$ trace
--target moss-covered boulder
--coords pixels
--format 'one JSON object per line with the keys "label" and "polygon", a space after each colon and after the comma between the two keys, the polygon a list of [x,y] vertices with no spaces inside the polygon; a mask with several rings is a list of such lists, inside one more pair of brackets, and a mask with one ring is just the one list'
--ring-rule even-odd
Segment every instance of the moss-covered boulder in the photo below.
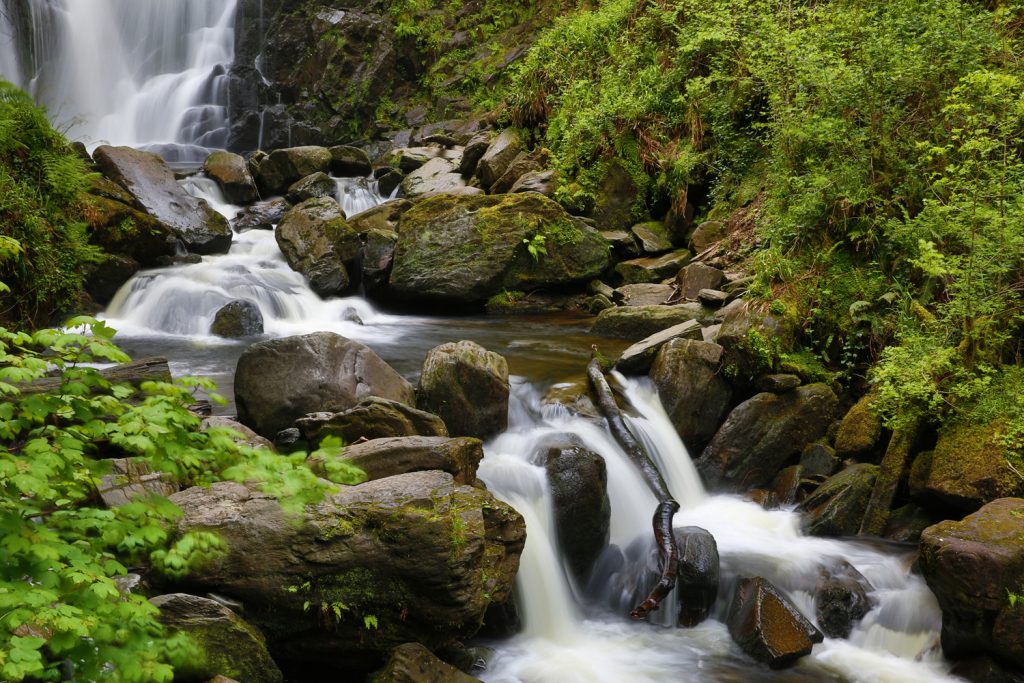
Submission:
{"label": "moss-covered boulder", "polygon": [[837,455],[841,458],[853,457],[858,459],[862,459],[877,450],[882,436],[883,428],[881,416],[874,407],[875,396],[870,393],[860,399],[847,413],[842,420],[835,439],[835,448]]}
{"label": "moss-covered boulder", "polygon": [[261,194],[264,198],[283,193],[289,186],[302,178],[318,172],[329,172],[332,160],[330,149],[316,146],[303,146],[275,150],[260,162],[256,179]]}
{"label": "moss-covered boulder", "polygon": [[429,649],[418,643],[408,643],[393,649],[384,667],[378,671],[369,679],[369,683],[480,683],[479,680],[438,659]]}
{"label": "moss-covered boulder", "polygon": [[510,388],[507,362],[501,355],[487,350],[470,340],[440,345],[430,350],[425,358],[420,377],[417,395],[417,407],[440,416],[452,436],[468,436],[483,439],[496,435],[507,427]]}
{"label": "moss-covered boulder", "polygon": [[264,322],[262,313],[258,305],[251,300],[236,299],[227,303],[216,312],[211,328],[211,333],[225,338],[237,338],[262,334],[264,330]]}
{"label": "moss-covered boulder", "polygon": [[818,536],[853,536],[859,531],[879,472],[879,466],[870,464],[862,463],[850,466],[823,482],[801,505],[801,510],[804,514],[802,525],[806,532]]}
{"label": "moss-covered boulder", "polygon": [[711,311],[695,303],[687,303],[674,305],[622,306],[603,310],[591,326],[589,333],[600,336],[639,341],[663,331],[691,321],[706,323],[710,321],[713,315]]}
{"label": "moss-covered boulder", "polygon": [[87,199],[83,213],[90,235],[90,241],[110,253],[129,257],[143,266],[156,266],[162,258],[175,255],[177,240],[174,231],[148,214],[120,201],[105,196],[91,195]]}
{"label": "moss-covered boulder", "polygon": [[248,204],[257,200],[259,196],[255,182],[244,158],[237,154],[221,150],[210,153],[204,162],[204,172],[211,178],[216,181],[228,202],[236,204]]}
{"label": "moss-covered boulder", "polygon": [[1021,673],[1024,669],[1024,601],[1019,598],[1024,582],[1024,498],[1004,498],[992,502],[960,521],[946,521],[927,528],[921,536],[921,570],[929,586],[935,594],[943,613],[942,644],[946,655],[955,658],[967,658],[985,651]]}
{"label": "moss-covered boulder", "polygon": [[358,255],[361,244],[358,235],[346,222],[340,207],[332,197],[311,198],[289,210],[282,219],[275,234],[276,240],[290,267],[305,276],[314,292],[325,297],[340,294],[348,290],[353,283],[349,268]]}
{"label": "moss-covered boulder", "polygon": [[175,680],[184,683],[202,683],[219,675],[247,683],[281,683],[284,677],[267,650],[266,642],[261,632],[222,604],[210,599],[181,593],[156,596],[149,601],[160,610],[160,621],[172,630],[185,632],[199,648],[199,656],[175,667]]}
{"label": "moss-covered boulder", "polygon": [[596,231],[572,219],[558,204],[539,194],[523,193],[497,196],[462,196],[440,195],[419,202],[401,217],[389,289],[398,299],[478,304],[505,290],[526,290],[585,282],[599,275],[607,265],[609,257],[608,245]]}
{"label": "moss-covered boulder", "polygon": [[338,188],[335,180],[323,172],[316,172],[300,179],[289,186],[285,194],[287,201],[298,204],[308,199],[328,197],[332,198],[336,196]]}
{"label": "moss-covered boulder", "polygon": [[190,574],[189,582],[200,589],[230,595],[246,604],[246,618],[263,630],[277,662],[298,661],[307,666],[349,668],[378,666],[390,649],[407,642],[419,642],[430,648],[476,633],[488,604],[505,601],[511,589],[525,539],[525,528],[521,515],[483,489],[457,484],[448,472],[430,471],[397,475],[341,489],[317,505],[308,507],[300,520],[286,514],[275,499],[236,482],[189,489],[171,497],[183,512],[177,531],[205,530],[216,533],[226,542],[227,554]]}
{"label": "moss-covered boulder", "polygon": [[936,446],[930,457],[915,461],[914,475],[923,489],[920,493],[928,500],[951,506],[962,511],[971,512],[996,499],[1024,495],[1024,481],[1007,459],[1012,456],[999,437],[1006,429],[1001,419],[991,423],[978,425],[951,424],[941,429]]}
{"label": "moss-covered boulder", "polygon": [[342,145],[331,147],[329,151],[331,155],[330,172],[336,176],[341,177],[366,177],[372,173],[372,166],[367,152],[360,148]]}
{"label": "moss-covered boulder", "polygon": [[724,309],[724,316],[716,341],[726,349],[726,374],[741,385],[751,383],[758,378],[775,370],[781,354],[793,348],[798,328],[795,321],[787,315],[774,313],[737,300]]}

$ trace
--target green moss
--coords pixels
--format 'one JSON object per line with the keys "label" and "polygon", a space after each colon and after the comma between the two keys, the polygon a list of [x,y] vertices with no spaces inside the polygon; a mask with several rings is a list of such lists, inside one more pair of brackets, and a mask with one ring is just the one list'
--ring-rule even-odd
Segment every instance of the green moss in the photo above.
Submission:
{"label": "green moss", "polygon": [[878,444],[882,434],[882,419],[875,407],[876,396],[869,393],[863,397],[851,408],[843,419],[836,437],[835,447],[838,454],[843,457],[870,453]]}
{"label": "green moss", "polygon": [[525,297],[525,292],[514,290],[505,290],[493,296],[487,301],[486,306],[488,310],[500,311],[507,309],[514,309],[516,304]]}

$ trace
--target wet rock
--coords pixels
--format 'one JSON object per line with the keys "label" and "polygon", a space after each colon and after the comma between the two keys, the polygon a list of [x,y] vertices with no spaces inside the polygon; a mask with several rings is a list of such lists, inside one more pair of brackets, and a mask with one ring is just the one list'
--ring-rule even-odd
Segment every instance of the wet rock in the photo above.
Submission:
{"label": "wet rock", "polygon": [[345,221],[340,207],[334,199],[323,197],[307,200],[293,207],[282,219],[275,234],[276,240],[290,267],[307,278],[313,291],[323,297],[336,295],[347,291],[352,283],[348,267],[357,257],[361,244],[357,234]]}
{"label": "wet rock", "polygon": [[594,564],[608,543],[611,511],[607,490],[607,473],[604,458],[589,450],[575,438],[567,437],[548,447],[544,459],[551,490],[555,529],[565,560],[577,581],[584,584]]}
{"label": "wet rock", "polygon": [[748,655],[774,669],[785,668],[811,652],[813,644],[823,641],[822,633],[797,610],[795,606],[775,586],[765,579],[759,577],[741,579],[730,607],[727,623],[731,636]]}
{"label": "wet rock", "polygon": [[324,172],[317,172],[299,180],[289,186],[285,195],[288,201],[294,204],[298,204],[308,199],[319,198],[334,198],[337,193],[337,182]]}
{"label": "wet rock", "polygon": [[317,448],[325,436],[339,436],[344,443],[353,443],[361,438],[372,439],[407,436],[448,436],[447,430],[441,418],[431,413],[416,409],[396,401],[371,396],[346,411],[334,413],[325,412],[311,413],[297,420],[295,424],[311,448]]}
{"label": "wet rock", "polygon": [[509,391],[508,366],[504,358],[469,340],[441,345],[430,350],[426,356],[420,377],[417,399],[418,408],[440,415],[452,436],[469,436],[486,439],[507,429]]}
{"label": "wet rock", "polygon": [[482,187],[488,189],[507,171],[512,162],[523,149],[522,141],[513,129],[506,129],[499,134],[490,144],[477,164],[476,173]]}
{"label": "wet rock", "polygon": [[[445,436],[409,436],[380,438],[347,445],[334,460],[346,463],[361,469],[369,481],[411,472],[437,470],[450,473],[458,484],[472,484],[476,482],[476,474],[479,463],[483,456],[482,441],[467,437],[450,438]],[[321,456],[309,458],[308,463],[314,471],[321,474],[326,472]]]}
{"label": "wet rock", "polygon": [[1009,462],[1010,454],[1000,436],[1005,433],[1004,420],[1000,418],[989,424],[973,425],[947,425],[940,430],[938,441],[924,472],[917,472],[924,479],[922,497],[969,513],[998,498],[1024,496],[1024,484],[1019,473],[1012,468]]}
{"label": "wet rock", "polygon": [[817,536],[853,536],[859,531],[879,470],[877,465],[862,463],[850,466],[825,481],[799,507],[804,513],[802,525],[806,533]]}
{"label": "wet rock", "polygon": [[798,501],[804,474],[803,466],[797,465],[792,465],[781,470],[771,483],[770,490],[774,495],[778,505],[783,506],[792,505]]}
{"label": "wet rock", "polygon": [[707,221],[698,225],[694,230],[690,237],[690,245],[696,254],[704,251],[712,245],[727,236],[728,232],[724,223],[719,221]]}
{"label": "wet rock", "polygon": [[823,569],[815,587],[815,598],[816,620],[823,633],[829,638],[847,638],[856,624],[869,612],[872,606],[868,593],[872,588],[867,579],[848,562],[842,561],[837,566]]}
{"label": "wet rock", "polygon": [[[527,193],[495,196],[435,196],[419,202],[402,216],[389,289],[403,301],[426,300],[441,303],[479,304],[504,291],[525,291],[537,288],[556,287],[589,280],[604,270],[609,259],[607,245],[597,232],[575,223],[559,205],[540,195]],[[545,253],[532,256],[527,246],[536,243],[543,245]]]}
{"label": "wet rock", "polygon": [[720,373],[723,351],[719,345],[696,340],[678,339],[669,342],[660,348],[650,372],[666,412],[680,437],[691,453],[699,453],[711,439],[732,403],[732,388]]}
{"label": "wet rock", "polygon": [[331,164],[331,153],[327,148],[315,146],[304,146],[273,150],[260,164],[256,179],[261,195],[265,197],[282,194],[289,186],[302,178],[318,172],[328,172]]}
{"label": "wet rock", "polygon": [[617,362],[616,367],[623,372],[638,373],[645,373],[651,366],[662,347],[669,342],[675,339],[686,339],[701,340],[701,325],[695,321],[691,320],[674,326],[650,336],[632,345],[625,350]]}
{"label": "wet rock", "polygon": [[1009,596],[1019,595],[1024,584],[1024,498],[1004,498],[991,502],[960,521],[946,521],[927,528],[921,536],[920,568],[923,576],[937,598],[942,611],[942,644],[944,652],[952,658],[972,657],[984,652],[1018,670],[1024,669],[1024,605]]}
{"label": "wet rock", "polygon": [[716,541],[709,531],[699,527],[687,526],[674,529],[674,534],[678,550],[679,558],[676,583],[680,609],[678,624],[683,627],[693,627],[707,619],[714,607],[719,590],[720,559]]}
{"label": "wet rock", "polygon": [[860,399],[847,413],[842,420],[835,441],[836,452],[840,458],[851,458],[862,459],[871,454],[878,448],[883,428],[881,417],[873,408],[874,396],[869,393]]}
{"label": "wet rock", "polygon": [[218,310],[211,326],[211,333],[222,337],[233,338],[238,338],[259,335],[264,332],[262,311],[253,301],[237,299],[229,302]]}
{"label": "wet rock", "polygon": [[203,254],[224,253],[230,248],[232,234],[225,218],[215,211],[203,200],[192,197],[177,183],[172,172],[160,156],[126,147],[113,147],[105,145],[95,149],[94,155],[97,165],[106,177],[117,183],[131,194],[137,207],[150,215],[166,227],[191,251]]}
{"label": "wet rock", "polygon": [[380,194],[384,197],[393,197],[403,181],[405,177],[404,173],[397,169],[392,169],[378,178],[378,187]]}
{"label": "wet rock", "polygon": [[396,648],[392,651],[385,666],[370,677],[369,683],[480,683],[478,679],[468,675],[435,657],[431,651],[419,643],[407,643]]}
{"label": "wet rock", "polygon": [[804,467],[808,475],[830,476],[839,468],[840,462],[832,448],[826,443],[819,441],[806,445],[802,453],[799,464]]}
{"label": "wet rock", "polygon": [[643,252],[647,254],[660,254],[672,250],[673,246],[669,235],[663,223],[656,221],[651,221],[634,225],[631,229],[632,233],[638,241]]}
{"label": "wet rock", "polygon": [[950,673],[973,683],[1024,683],[1024,673],[1010,670],[989,656],[983,655],[956,661]]}
{"label": "wet rock", "polygon": [[763,392],[780,393],[778,394],[789,392],[801,385],[801,380],[798,376],[790,374],[772,374],[763,376],[757,380],[757,388]]}
{"label": "wet rock", "polygon": [[200,429],[204,431],[211,429],[231,429],[238,433],[238,437],[236,441],[250,447],[273,449],[273,443],[239,422],[227,416],[209,416],[202,420]]}
{"label": "wet rock", "polygon": [[724,280],[724,272],[717,268],[712,267],[700,262],[688,264],[678,272],[676,281],[683,297],[687,299],[696,299],[700,291],[704,289],[718,289]]}
{"label": "wet rock", "polygon": [[936,522],[924,509],[912,504],[908,504],[892,511],[885,527],[883,537],[897,542],[917,544],[924,530]]}
{"label": "wet rock", "polygon": [[584,310],[594,315],[598,315],[601,311],[615,307],[614,303],[604,295],[599,294],[588,298],[584,302]]}
{"label": "wet rock", "polygon": [[116,254],[109,254],[98,263],[90,265],[84,286],[86,291],[98,305],[105,306],[111,301],[117,292],[140,268],[140,264],[134,259],[130,257]]}
{"label": "wet rock", "polygon": [[664,305],[675,297],[676,291],[671,285],[648,283],[639,283],[622,286],[614,290],[614,300],[619,304],[625,306],[645,306]]}
{"label": "wet rock", "polygon": [[224,151],[215,151],[208,156],[204,163],[204,172],[211,178],[216,181],[228,202],[234,204],[249,204],[260,198],[253,178],[250,173],[245,160],[239,155]]}
{"label": "wet rock", "polygon": [[361,264],[363,283],[367,293],[371,294],[383,288],[387,285],[389,277],[393,264],[395,250],[398,239],[398,233],[388,230],[372,229],[365,233],[365,240],[362,251]]}
{"label": "wet rock", "polygon": [[822,436],[833,418],[839,400],[830,388],[823,384],[811,384],[784,394],[761,393],[741,404],[732,411],[701,455],[698,467],[710,487],[721,487],[730,490],[739,490],[767,484],[788,461],[796,459],[806,445]]}
{"label": "wet rock", "polygon": [[691,259],[691,253],[684,249],[671,252],[662,256],[641,258],[621,262],[615,266],[615,272],[624,284],[659,281],[673,276]]}
{"label": "wet rock", "polygon": [[[100,195],[88,196],[88,208],[83,217],[87,225],[90,241],[111,254],[115,254],[120,258],[130,258],[142,266],[155,266],[162,260],[176,254],[177,237],[170,227],[163,224],[148,214],[133,207],[131,197],[122,189],[126,202]],[[111,185],[118,188],[113,182],[105,181]]]}
{"label": "wet rock", "polygon": [[[278,661],[296,661],[308,667],[361,667],[371,665],[394,646],[413,641],[432,648],[475,633],[489,603],[505,601],[513,583],[525,537],[522,516],[481,488],[458,485],[447,472],[431,471],[402,474],[339,489],[315,506],[306,507],[299,521],[285,513],[274,498],[232,481],[189,489],[171,497],[183,513],[177,532],[204,530],[218,534],[228,547],[226,556],[189,574],[192,586],[230,596],[245,603],[247,619],[262,629]],[[367,629],[364,618],[376,617],[377,628]],[[336,611],[331,607],[340,601],[347,608]]]}
{"label": "wet rock", "polygon": [[652,306],[618,307],[604,311],[599,315],[590,328],[590,333],[595,335],[621,339],[640,340],[672,327],[691,321],[701,322],[709,318],[707,310],[696,304],[683,304],[667,306]]}
{"label": "wet rock", "polygon": [[279,223],[291,206],[289,202],[283,198],[278,197],[256,203],[241,210],[230,223],[235,231],[242,232],[253,229],[260,229],[271,230]]}
{"label": "wet rock", "polygon": [[152,597],[149,602],[160,609],[160,622],[172,630],[185,632],[199,648],[200,655],[175,666],[175,679],[189,683],[205,681],[219,675],[242,681],[256,683],[281,683],[283,676],[268,652],[265,639],[259,630],[242,619],[228,608],[213,600],[183,593],[177,593]]}
{"label": "wet rock", "polygon": [[330,168],[331,174],[338,177],[366,177],[372,173],[372,166],[368,154],[360,148],[348,146],[335,146],[328,149],[331,155]]}
{"label": "wet rock", "polygon": [[408,198],[426,197],[441,194],[456,194],[469,195],[482,194],[484,190],[474,187],[469,187],[464,179],[457,171],[457,163],[449,159],[439,157],[435,157],[407,175],[401,185],[403,194]]}
{"label": "wet rock", "polygon": [[557,405],[569,411],[570,414],[590,418],[603,419],[600,412],[595,405],[590,395],[589,387],[586,382],[570,382],[555,384],[549,389],[542,399],[542,407]]}
{"label": "wet rock", "polygon": [[281,430],[291,427],[298,418],[312,412],[342,412],[372,395],[413,405],[414,395],[412,386],[366,346],[332,333],[320,332],[311,334],[272,340],[251,345],[240,357],[235,374],[234,389],[240,421],[265,437],[272,438]]}
{"label": "wet rock", "polygon": [[480,160],[488,150],[495,135],[492,131],[482,131],[475,134],[465,145],[459,165],[459,172],[463,177],[468,178],[472,177],[475,173]]}
{"label": "wet rock", "polygon": [[523,173],[515,182],[508,191],[511,193],[516,193],[529,192],[541,194],[549,197],[553,196],[557,186],[557,172],[553,170],[536,170]]}

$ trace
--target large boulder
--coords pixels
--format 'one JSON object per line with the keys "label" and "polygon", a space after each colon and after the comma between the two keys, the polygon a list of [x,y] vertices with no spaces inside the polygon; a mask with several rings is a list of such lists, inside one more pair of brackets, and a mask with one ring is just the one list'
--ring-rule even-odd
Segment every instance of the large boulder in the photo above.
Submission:
{"label": "large boulder", "polygon": [[362,439],[374,439],[404,436],[448,436],[444,422],[437,415],[417,409],[402,403],[374,396],[366,399],[348,410],[336,413],[324,412],[310,414],[296,421],[296,426],[311,448],[316,448],[325,436],[338,436],[347,444]]}
{"label": "large boulder", "polygon": [[125,197],[128,203],[100,195],[90,195],[87,200],[87,209],[83,212],[91,243],[101,247],[108,253],[130,258],[142,266],[157,266],[164,259],[175,255],[177,243],[176,232],[150,215],[131,206],[131,197]]}
{"label": "large boulder", "polygon": [[877,450],[882,436],[883,428],[881,416],[874,407],[875,396],[869,392],[859,400],[846,414],[841,421],[834,444],[837,455],[841,458],[849,458],[864,459]]}
{"label": "large boulder", "polygon": [[678,549],[677,591],[680,608],[678,620],[679,625],[685,627],[693,627],[705,620],[711,613],[718,597],[720,573],[720,558],[716,542],[711,533],[701,527],[678,527],[673,531]]}
{"label": "large boulder", "polygon": [[256,201],[259,197],[255,182],[244,159],[240,155],[221,150],[209,154],[204,163],[204,172],[217,183],[229,203],[238,204],[248,204]]}
{"label": "large boulder", "polygon": [[95,162],[105,176],[118,184],[131,194],[137,207],[150,215],[173,232],[176,237],[191,251],[203,254],[224,253],[230,248],[232,233],[225,218],[211,208],[206,201],[191,196],[177,183],[171,170],[159,155],[126,147],[115,147],[104,145],[94,151]]}
{"label": "large boulder", "polygon": [[592,567],[608,543],[611,511],[607,490],[607,472],[604,458],[586,448],[580,441],[567,437],[549,445],[543,458],[551,491],[555,530],[566,562],[580,585],[585,585]]}
{"label": "large boulder", "polygon": [[731,404],[732,398],[732,388],[721,375],[721,367],[724,350],[717,344],[691,339],[674,339],[660,348],[650,372],[650,376],[658,390],[659,396],[667,414],[683,442],[691,453],[699,453],[712,438]]}
{"label": "large boulder", "polygon": [[607,337],[632,340],[640,340],[690,321],[704,322],[709,320],[711,316],[709,311],[698,304],[688,303],[668,306],[659,305],[647,306],[623,306],[606,309],[601,312],[590,328],[590,334]]}
{"label": "large boulder", "polygon": [[333,175],[340,177],[368,177],[372,172],[372,165],[367,152],[360,148],[342,145],[331,147],[329,151],[331,155],[330,170]]}
{"label": "large boulder", "polygon": [[289,186],[285,194],[287,201],[298,204],[308,199],[329,197],[333,198],[337,195],[338,189],[337,182],[325,173],[317,172],[297,180]]}
{"label": "large boulder", "polygon": [[345,411],[372,395],[412,405],[414,401],[414,388],[369,348],[364,345],[329,332],[318,332],[310,334],[266,341],[252,345],[241,355],[235,371],[234,392],[240,421],[265,437],[273,439],[278,432],[293,425],[297,419],[309,413]]}
{"label": "large boulder", "polygon": [[834,417],[839,400],[828,386],[823,384],[810,384],[783,394],[761,393],[742,403],[732,411],[701,455],[697,465],[709,487],[741,490],[767,485],[789,461],[797,459],[806,445],[823,436]]}
{"label": "large boulder", "polygon": [[945,653],[952,658],[970,657],[985,651],[1019,672],[1024,669],[1024,602],[1020,597],[1024,581],[1024,498],[1004,498],[989,503],[961,521],[946,521],[927,528],[921,536],[920,566],[925,579],[937,598],[942,611],[942,645]]}
{"label": "large boulder", "polygon": [[418,407],[441,417],[452,436],[468,436],[485,439],[504,431],[507,427],[509,392],[508,366],[504,358],[470,341],[441,344],[430,350],[425,358],[420,377],[417,398]]}
{"label": "large boulder", "polygon": [[355,668],[377,664],[390,649],[407,642],[418,642],[432,648],[476,632],[489,603],[505,601],[511,589],[526,535],[521,515],[483,489],[456,484],[448,472],[431,471],[402,474],[341,489],[316,505],[307,507],[300,520],[285,513],[274,498],[232,481],[188,489],[171,497],[183,513],[178,525],[179,533],[201,530],[218,534],[227,546],[226,554],[189,574],[191,585],[229,596],[246,604],[246,618],[263,630],[276,660],[301,662],[307,666]]}
{"label": "large boulder", "polygon": [[216,313],[211,328],[211,333],[225,338],[236,338],[259,335],[264,332],[264,321],[261,310],[257,304],[249,300],[235,299],[222,306]]}
{"label": "large boulder", "polygon": [[525,290],[542,287],[555,287],[590,280],[604,270],[609,258],[607,244],[596,231],[576,222],[555,202],[538,194],[525,193],[499,196],[460,196],[440,195],[420,201],[403,215],[398,227],[399,236],[390,283],[392,293],[407,300],[417,299],[468,304],[478,304],[505,290]]}
{"label": "large boulder", "polygon": [[[472,484],[476,482],[477,468],[483,457],[482,441],[467,437],[452,438],[439,436],[413,436],[380,438],[347,445],[334,459],[361,469],[369,481],[411,472],[437,470],[450,473],[458,484]],[[318,473],[326,473],[326,468],[318,455],[309,459],[310,466]]]}
{"label": "large boulder", "polygon": [[723,317],[717,340],[726,350],[726,363],[729,373],[735,377],[751,380],[773,371],[780,353],[790,350],[794,343],[797,329],[793,321],[786,317],[769,312],[765,312],[739,300],[721,310]]}
{"label": "large boulder", "polygon": [[499,134],[490,144],[478,163],[476,169],[476,174],[483,188],[488,189],[506,172],[513,161],[522,150],[523,146],[518,134],[512,129],[506,129]]}
{"label": "large boulder", "polygon": [[805,532],[818,536],[851,536],[857,534],[861,526],[879,470],[878,466],[865,463],[850,466],[823,482],[800,506],[804,514],[802,524]]}
{"label": "large boulder", "polygon": [[266,197],[282,194],[289,186],[302,178],[318,172],[329,172],[332,160],[330,149],[314,146],[303,146],[274,150],[260,163],[256,179],[262,196]]}
{"label": "large boulder", "polygon": [[156,596],[149,601],[160,610],[160,621],[172,630],[185,632],[199,648],[199,656],[175,667],[175,680],[187,683],[201,683],[219,675],[248,683],[282,683],[283,675],[268,652],[265,639],[258,629],[246,622],[225,606],[211,599],[180,593]]}
{"label": "large boulder", "polygon": [[785,595],[766,579],[758,577],[741,579],[730,607],[727,623],[731,636],[748,655],[774,669],[783,668],[793,664],[800,658],[810,653],[814,644],[824,641],[823,635],[795,606]]}
{"label": "large boulder", "polygon": [[350,288],[352,281],[348,268],[357,258],[361,244],[358,235],[346,222],[340,207],[334,199],[326,197],[307,200],[289,210],[282,219],[275,234],[276,240],[290,267],[307,278],[313,291],[323,297],[341,294]]}
{"label": "large boulder", "polygon": [[480,683],[479,680],[438,659],[429,649],[418,643],[407,643],[394,649],[384,667],[378,671],[369,679],[369,683]]}

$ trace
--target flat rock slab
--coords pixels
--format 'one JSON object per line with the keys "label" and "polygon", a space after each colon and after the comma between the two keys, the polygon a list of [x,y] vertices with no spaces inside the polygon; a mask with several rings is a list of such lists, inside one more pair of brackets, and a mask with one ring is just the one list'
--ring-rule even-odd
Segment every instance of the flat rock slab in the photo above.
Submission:
{"label": "flat rock slab", "polygon": [[621,307],[608,309],[601,312],[591,327],[590,333],[601,336],[634,340],[640,340],[664,330],[689,321],[703,322],[710,319],[709,311],[698,304],[687,303],[678,305]]}
{"label": "flat rock slab", "polygon": [[625,285],[614,290],[614,299],[616,303],[626,306],[639,306],[666,305],[678,291],[671,285],[647,283]]}
{"label": "flat rock slab", "polygon": [[625,372],[645,373],[654,361],[656,355],[663,345],[674,339],[680,338],[702,340],[702,327],[696,320],[689,320],[650,336],[632,345],[625,350],[617,363],[617,368]]}
{"label": "flat rock slab", "polygon": [[680,269],[687,264],[691,257],[691,253],[684,249],[671,252],[662,256],[641,258],[622,262],[616,265],[615,271],[624,284],[647,282],[656,282],[668,278],[676,276]]}

